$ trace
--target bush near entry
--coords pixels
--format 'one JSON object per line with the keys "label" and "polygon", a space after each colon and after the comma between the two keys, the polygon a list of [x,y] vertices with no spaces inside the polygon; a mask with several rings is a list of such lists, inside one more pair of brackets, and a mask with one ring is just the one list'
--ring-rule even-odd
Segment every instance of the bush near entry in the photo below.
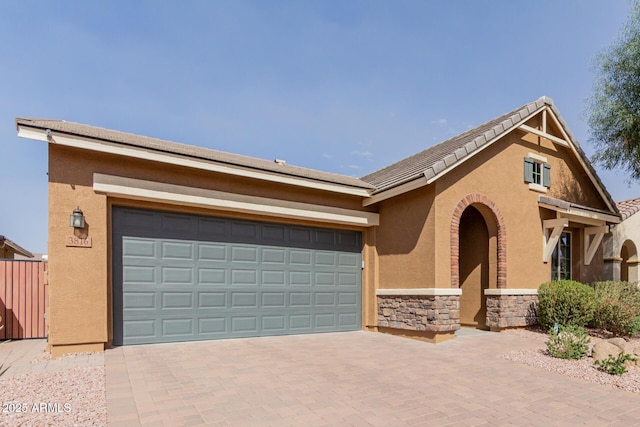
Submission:
{"label": "bush near entry", "polygon": [[590,339],[583,327],[573,325],[568,326],[559,326],[557,329],[553,327],[548,331],[549,339],[546,343],[548,353],[554,357],[565,359],[580,359],[588,354]]}
{"label": "bush near entry", "polygon": [[564,326],[573,326],[583,327],[587,325],[593,318],[596,306],[596,292],[589,286],[576,281],[563,280],[561,281],[554,281],[542,284],[538,290],[538,320],[542,327],[548,330],[556,324]]}
{"label": "bush near entry", "polygon": [[616,281],[607,281],[603,282],[596,282],[592,284],[596,294],[596,307],[590,326],[610,332],[617,336],[625,336],[629,337],[634,336],[640,331],[640,289],[637,284],[633,283]]}

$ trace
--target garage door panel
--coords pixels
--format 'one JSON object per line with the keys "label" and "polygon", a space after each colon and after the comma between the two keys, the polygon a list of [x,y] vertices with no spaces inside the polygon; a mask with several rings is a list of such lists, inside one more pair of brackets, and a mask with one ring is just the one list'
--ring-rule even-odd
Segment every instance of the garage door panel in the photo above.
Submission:
{"label": "garage door panel", "polygon": [[289,277],[289,282],[290,286],[312,286],[312,273],[303,271],[291,271]]}
{"label": "garage door panel", "polygon": [[164,213],[161,218],[161,230],[165,233],[172,235],[180,235],[191,234],[195,222],[194,218],[184,215],[170,214]]}
{"label": "garage door panel", "polygon": [[268,244],[272,244],[276,243],[280,244],[285,241],[286,231],[286,227],[278,225],[272,225],[266,224],[261,227],[263,243]]}
{"label": "garage door panel", "polygon": [[226,292],[198,292],[198,309],[209,309],[224,308],[227,306],[226,299]]}
{"label": "garage door panel", "polygon": [[352,328],[357,328],[359,325],[359,317],[354,313],[339,313],[338,316],[338,327],[347,329]]}
{"label": "garage door panel", "polygon": [[155,258],[156,255],[155,250],[155,242],[144,239],[130,239],[125,242],[123,249],[123,253],[125,256],[129,256],[145,258]]}
{"label": "garage door panel", "polygon": [[256,292],[231,292],[231,308],[258,308],[258,296]]}
{"label": "garage door panel", "polygon": [[278,266],[286,266],[287,253],[285,249],[277,248],[261,248],[261,264],[268,264]]}
{"label": "garage door panel", "polygon": [[290,323],[290,329],[294,331],[304,329],[302,330],[307,330],[311,329],[311,314],[298,314],[296,315],[292,315],[289,317]]}
{"label": "garage door panel", "polygon": [[258,334],[258,316],[231,316],[231,333],[245,333]]}
{"label": "garage door panel", "polygon": [[336,264],[336,258],[334,253],[322,252],[317,252],[315,255],[315,265],[318,266],[325,266],[334,267]]}
{"label": "garage door panel", "polygon": [[157,336],[156,327],[157,320],[153,319],[142,319],[136,320],[134,319],[125,321],[124,326],[124,333],[127,338],[138,339],[153,339]]}
{"label": "garage door panel", "polygon": [[123,296],[123,306],[124,310],[152,310],[156,308],[156,292],[126,292]]}
{"label": "garage door panel", "polygon": [[360,329],[361,309],[361,260],[360,233],[341,230],[333,230],[145,211],[142,215],[135,214],[136,209],[113,208],[114,272],[114,344],[130,344],[337,331]]}
{"label": "garage door panel", "polygon": [[274,334],[282,334],[286,333],[286,316],[280,314],[275,315],[266,315],[261,317],[261,330],[267,333]]}
{"label": "garage door panel", "polygon": [[169,267],[165,266],[161,268],[161,285],[189,285],[193,283],[193,274],[192,268],[188,267]]}
{"label": "garage door panel", "polygon": [[199,249],[198,256],[198,261],[225,261],[227,258],[227,247],[223,245],[217,244],[211,244],[199,243],[198,248]]}
{"label": "garage door panel", "polygon": [[272,308],[281,309],[286,308],[286,292],[261,292],[261,307],[266,308]]}
{"label": "garage door panel", "polygon": [[162,242],[162,259],[172,259],[193,260],[194,243],[188,242],[168,242],[164,241],[166,242]]}
{"label": "garage door panel", "polygon": [[198,335],[215,336],[226,336],[228,332],[227,329],[227,317],[202,317],[198,319]]}
{"label": "garage door panel", "polygon": [[163,310],[170,309],[195,309],[194,305],[193,294],[190,292],[162,292],[161,297],[162,304],[161,307]]}
{"label": "garage door panel", "polygon": [[228,223],[226,220],[209,218],[198,218],[197,229],[198,235],[202,236],[206,239],[223,239],[227,234],[227,227]]}
{"label": "garage door panel", "polygon": [[262,277],[261,284],[263,286],[287,286],[286,279],[286,272],[282,270],[261,270],[261,279]]}
{"label": "garage door panel", "polygon": [[310,251],[306,250],[297,250],[291,249],[289,255],[289,263],[293,265],[308,266],[309,268],[312,264],[312,255]]}
{"label": "garage door panel", "polygon": [[257,264],[258,260],[258,248],[254,247],[236,246],[231,247],[231,261],[237,263],[252,263]]}
{"label": "garage door panel", "polygon": [[217,285],[225,285],[227,282],[226,275],[227,277],[227,272],[225,269],[217,268],[198,268],[198,284]]}
{"label": "garage door panel", "polygon": [[237,239],[240,241],[253,241],[257,240],[258,234],[258,225],[253,223],[233,221],[231,223],[231,237]]}
{"label": "garage door panel", "polygon": [[194,335],[194,318],[177,318],[175,319],[162,319],[161,324],[161,336],[165,337],[169,337],[170,339],[175,338],[179,336],[182,338],[188,338]]}
{"label": "garage door panel", "polygon": [[255,285],[256,287],[258,284],[257,276],[257,271],[253,270],[246,270],[232,269],[231,272],[231,280],[230,285],[235,286]]}
{"label": "garage door panel", "polygon": [[127,283],[147,283],[153,285],[156,283],[156,270],[154,266],[146,266],[124,265],[123,268],[123,280]]}
{"label": "garage door panel", "polygon": [[335,273],[331,272],[316,272],[314,277],[315,281],[314,285],[323,286],[335,286],[336,284]]}

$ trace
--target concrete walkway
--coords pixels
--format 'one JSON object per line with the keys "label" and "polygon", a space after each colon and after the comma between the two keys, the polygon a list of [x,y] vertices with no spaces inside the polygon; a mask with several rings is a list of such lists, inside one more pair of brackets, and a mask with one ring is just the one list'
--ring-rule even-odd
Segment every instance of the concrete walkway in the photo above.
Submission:
{"label": "concrete walkway", "polygon": [[446,426],[577,426],[640,426],[640,395],[582,381],[500,358],[500,354],[529,347],[531,343],[519,336],[504,334],[468,334],[447,342],[435,345],[378,333],[354,332],[121,347],[106,351],[108,420],[110,426],[158,425],[279,426]]}
{"label": "concrete walkway", "polygon": [[99,353],[76,355],[72,357],[53,359],[46,351],[47,342],[46,339],[25,339],[23,340],[4,341],[0,342],[0,372],[7,368],[3,375],[4,378],[18,376],[27,373],[37,373],[46,371],[50,372],[79,367],[100,366],[104,365],[104,355]]}

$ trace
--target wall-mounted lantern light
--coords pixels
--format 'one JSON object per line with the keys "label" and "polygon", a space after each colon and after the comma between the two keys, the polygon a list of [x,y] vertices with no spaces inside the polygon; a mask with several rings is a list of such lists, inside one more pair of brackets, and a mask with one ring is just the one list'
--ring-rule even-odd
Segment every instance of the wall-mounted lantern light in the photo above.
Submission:
{"label": "wall-mounted lantern light", "polygon": [[71,216],[70,217],[70,226],[76,228],[84,228],[85,226],[85,218],[84,218],[82,210],[78,206],[73,212]]}

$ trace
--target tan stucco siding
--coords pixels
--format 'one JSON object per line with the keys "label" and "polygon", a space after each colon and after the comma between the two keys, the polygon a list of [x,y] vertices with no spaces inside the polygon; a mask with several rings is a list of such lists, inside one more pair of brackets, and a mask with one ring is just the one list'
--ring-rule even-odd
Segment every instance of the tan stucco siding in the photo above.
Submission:
{"label": "tan stucco siding", "polygon": [[[107,200],[105,196],[96,195],[92,188],[92,166],[97,159],[88,153],[74,157],[64,148],[51,145],[49,153],[49,273],[50,293],[48,315],[50,346],[61,346],[75,344],[103,343],[107,341],[107,263],[108,251],[107,232],[108,228],[105,219],[107,215]],[[66,237],[74,235],[74,229],[69,226],[69,217],[76,206],[81,207],[87,222],[88,235],[92,240],[92,248],[66,247]]]}
{"label": "tan stucco siding", "polygon": [[[544,195],[603,209],[604,205],[587,175],[579,169],[569,150],[535,137],[536,143],[532,142],[530,136],[526,140],[522,139],[523,133],[517,130],[492,145],[436,181],[436,275],[437,287],[449,287],[451,282],[451,265],[450,230],[452,214],[456,206],[465,195],[474,193],[483,194],[493,201],[503,217],[506,231],[507,288],[535,288],[550,279],[550,263],[542,263],[543,241],[542,219],[555,217],[555,213],[539,209],[537,199],[541,193],[530,189],[524,181],[523,159],[532,153],[545,157],[551,166],[551,189]],[[574,277],[579,280],[591,276],[578,260],[582,260],[581,239],[576,239],[573,250],[575,263]]]}
{"label": "tan stucco siding", "polygon": [[384,289],[425,288],[434,287],[435,257],[435,248],[433,240],[435,220],[434,201],[434,186],[430,185],[383,202],[380,207],[380,215],[381,221],[377,231],[377,248],[379,259],[379,286]]}
{"label": "tan stucco siding", "polygon": [[[367,264],[375,265],[375,234],[366,234],[366,229],[350,226],[238,213],[204,208],[113,198],[97,193],[93,190],[93,174],[97,173],[263,197],[356,210],[372,210],[376,207],[363,209],[360,197],[329,193],[321,190],[300,189],[282,184],[270,184],[246,178],[236,177],[230,178],[223,174],[192,170],[184,167],[170,166],[113,155],[97,153],[49,144],[49,249],[50,301],[49,310],[50,344],[55,355],[63,354],[54,348],[67,348],[71,351],[80,351],[77,346],[96,343],[108,345],[112,339],[110,214],[112,206],[117,205],[216,216],[220,216],[331,228],[352,229],[364,232],[363,258]],[[92,248],[65,247],[66,238],[75,232],[69,225],[69,217],[76,206],[80,206],[86,219],[88,235],[92,240]],[[363,287],[374,293],[375,268],[363,273]],[[365,311],[363,323],[368,319]]]}

